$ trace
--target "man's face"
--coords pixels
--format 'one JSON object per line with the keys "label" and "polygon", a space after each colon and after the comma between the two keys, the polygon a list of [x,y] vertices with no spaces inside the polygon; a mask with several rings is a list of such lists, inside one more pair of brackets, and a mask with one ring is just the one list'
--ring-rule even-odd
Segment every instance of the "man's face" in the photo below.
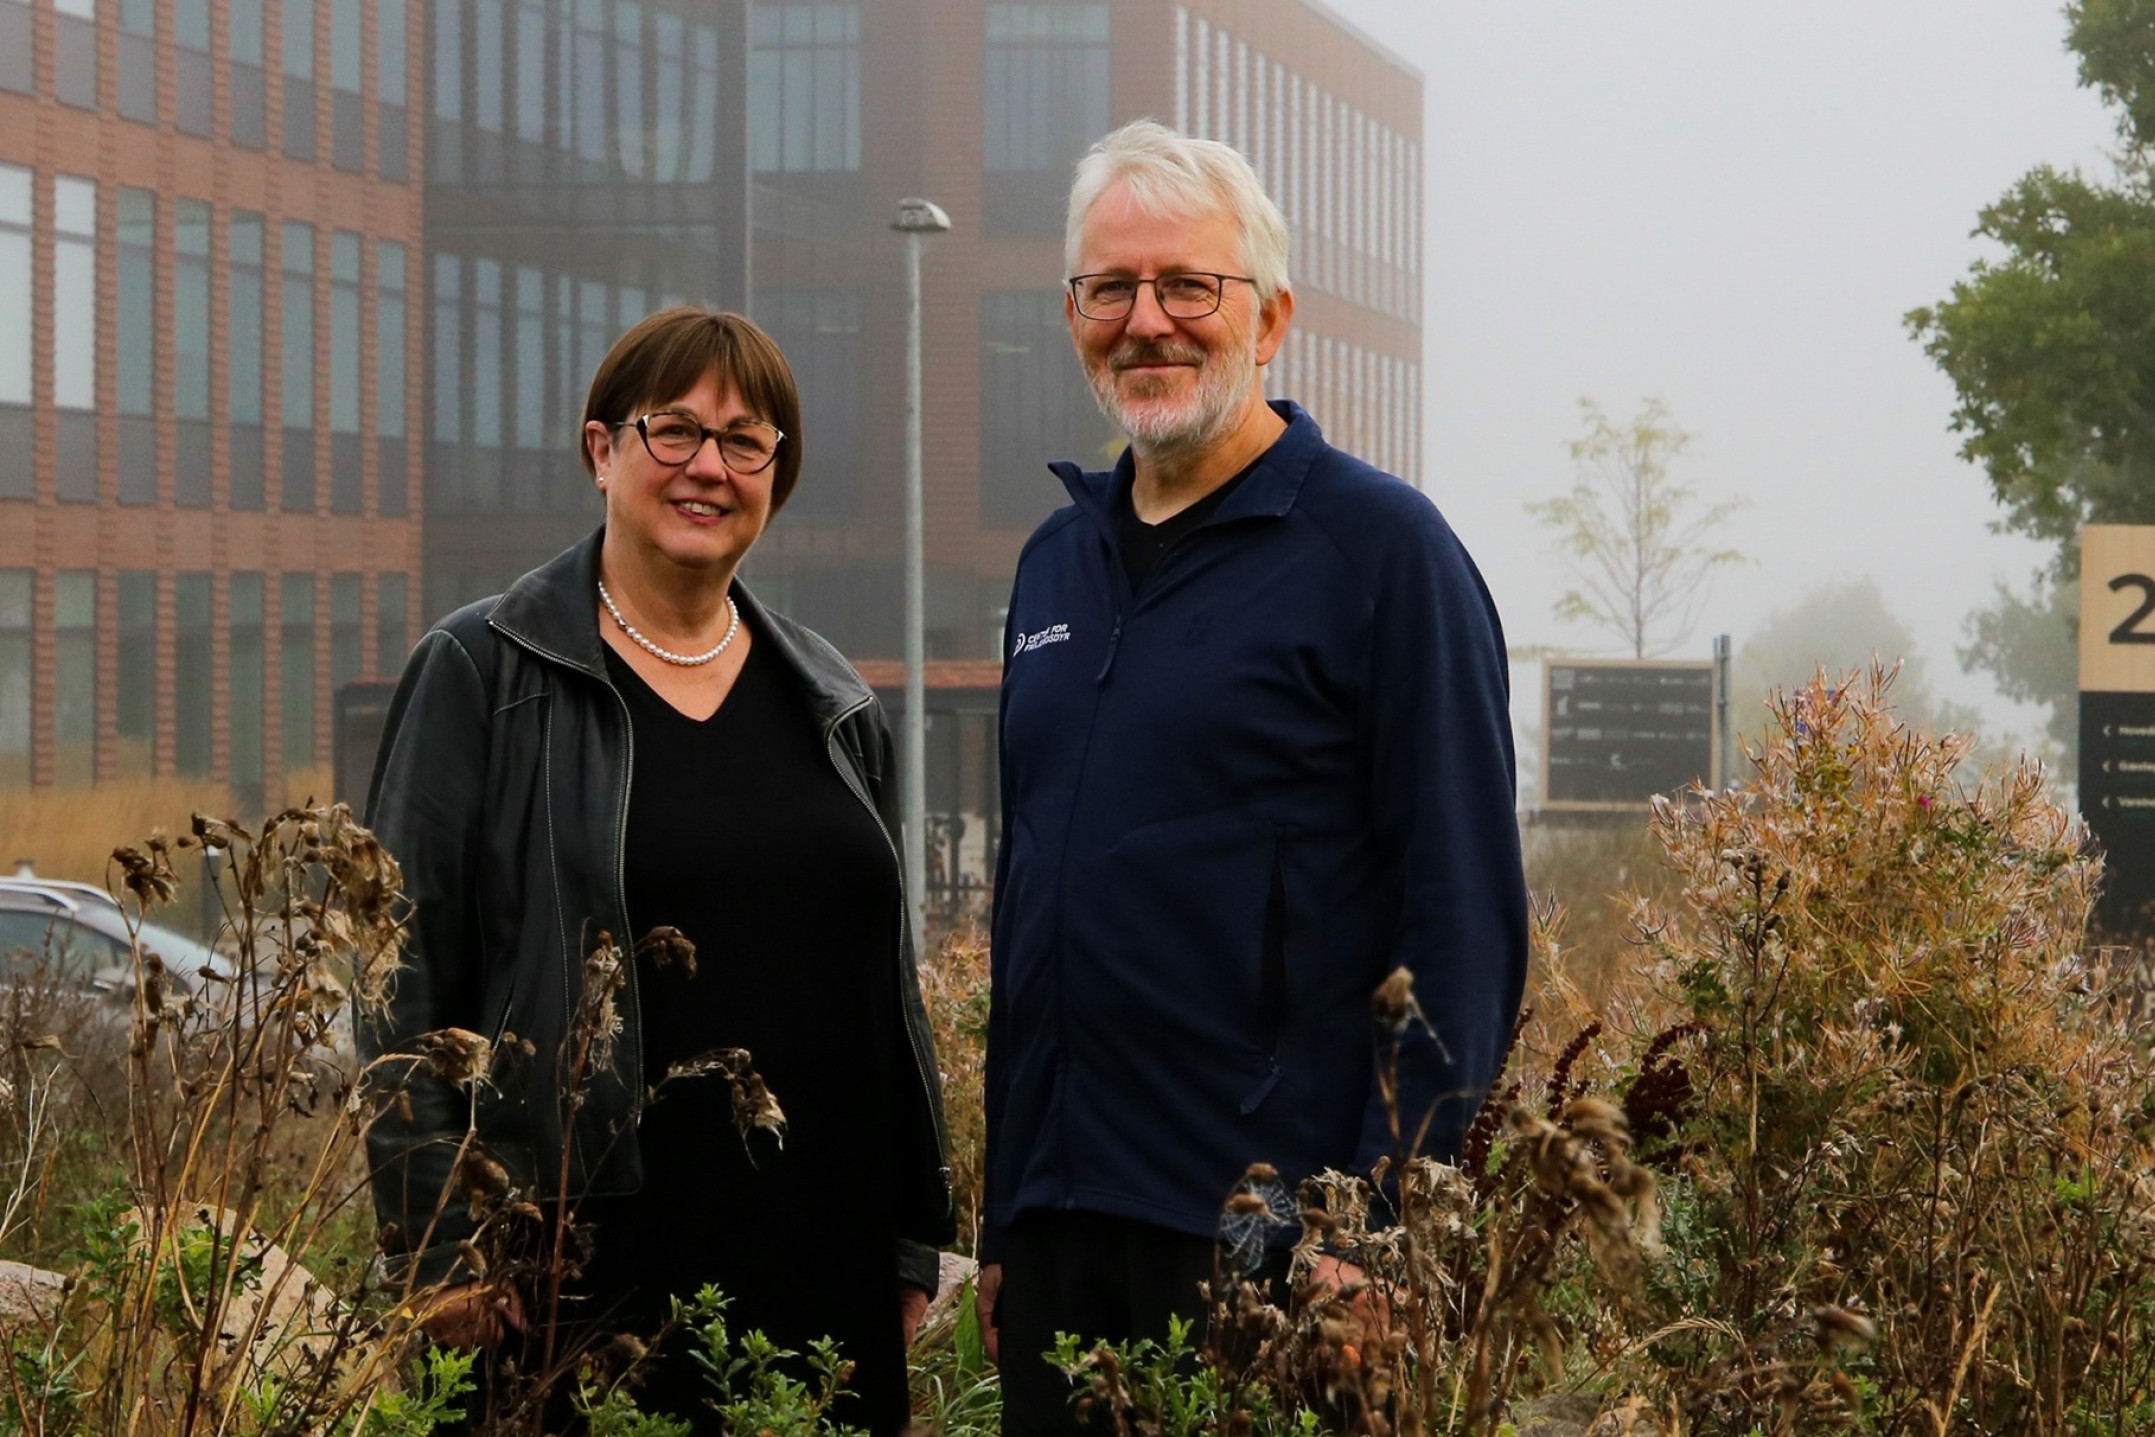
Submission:
{"label": "man's face", "polygon": [[[1260,364],[1272,358],[1286,327],[1281,305],[1259,306],[1253,286],[1238,280],[1226,283],[1218,312],[1197,319],[1175,318],[1162,310],[1154,286],[1141,285],[1128,315],[1116,320],[1094,320],[1081,315],[1066,292],[1066,311],[1076,349],[1102,412],[1142,449],[1199,449],[1232,430],[1250,404]],[[1167,219],[1143,212],[1133,201],[1125,184],[1106,190],[1086,214],[1081,230],[1079,274],[1111,273],[1144,279],[1175,272],[1247,274],[1239,224],[1226,213]]]}

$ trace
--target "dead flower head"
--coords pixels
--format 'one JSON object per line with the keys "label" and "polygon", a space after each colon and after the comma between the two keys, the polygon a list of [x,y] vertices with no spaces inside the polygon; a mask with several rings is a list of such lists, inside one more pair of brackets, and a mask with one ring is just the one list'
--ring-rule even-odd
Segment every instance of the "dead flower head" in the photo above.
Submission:
{"label": "dead flower head", "polygon": [[493,1045],[482,1035],[460,1028],[447,1028],[419,1035],[418,1046],[429,1070],[437,1077],[456,1086],[467,1088],[486,1080],[492,1068]]}

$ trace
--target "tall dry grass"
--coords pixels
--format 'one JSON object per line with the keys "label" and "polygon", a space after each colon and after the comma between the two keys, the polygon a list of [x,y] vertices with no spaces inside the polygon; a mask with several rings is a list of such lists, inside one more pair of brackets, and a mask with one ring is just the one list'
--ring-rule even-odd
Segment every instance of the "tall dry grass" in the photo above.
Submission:
{"label": "tall dry grass", "polygon": [[[194,812],[226,815],[254,825],[263,815],[237,813],[230,788],[214,781],[165,776],[115,779],[91,788],[51,787],[0,792],[0,863],[10,872],[20,859],[32,862],[38,876],[105,885],[115,837],[168,829]],[[330,802],[331,772],[327,765],[290,772],[271,801],[276,809]]]}

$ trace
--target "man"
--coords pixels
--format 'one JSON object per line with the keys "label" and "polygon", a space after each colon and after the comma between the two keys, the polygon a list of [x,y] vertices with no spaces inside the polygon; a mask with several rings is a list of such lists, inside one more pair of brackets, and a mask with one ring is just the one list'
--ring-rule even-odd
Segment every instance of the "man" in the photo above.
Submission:
{"label": "man", "polygon": [[987,1210],[980,1310],[1001,1358],[1007,1433],[1073,1430],[1069,1384],[1039,1357],[1060,1330],[1098,1341],[1164,1335],[1169,1312],[1200,1313],[1220,1206],[1251,1161],[1274,1163],[1287,1185],[1327,1166],[1365,1173],[1395,1146],[1379,1084],[1371,995],[1393,969],[1408,968],[1431,1028],[1410,1033],[1401,1056],[1399,1119],[1410,1136],[1428,1119],[1423,1153],[1451,1154],[1499,1065],[1521,997],[1526,929],[1502,632],[1481,578],[1432,504],[1411,487],[1329,446],[1299,406],[1264,401],[1261,369],[1278,352],[1293,315],[1284,221],[1239,153],[1141,120],[1107,137],[1080,163],[1068,209],[1066,317],[1097,401],[1131,442],[1112,474],[1054,466],[1074,501],[1042,524],[1021,553],[1010,610],[1001,722],[1004,823],[997,884],[987,1090]]}

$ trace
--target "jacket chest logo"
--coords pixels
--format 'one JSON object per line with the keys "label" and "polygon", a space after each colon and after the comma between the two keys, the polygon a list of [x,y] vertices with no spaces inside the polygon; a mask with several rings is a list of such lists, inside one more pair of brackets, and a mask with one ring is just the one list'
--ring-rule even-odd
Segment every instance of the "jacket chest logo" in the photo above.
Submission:
{"label": "jacket chest logo", "polygon": [[1073,635],[1067,623],[1057,623],[1029,634],[1020,631],[1014,635],[1011,658],[1051,645],[1069,641]]}

